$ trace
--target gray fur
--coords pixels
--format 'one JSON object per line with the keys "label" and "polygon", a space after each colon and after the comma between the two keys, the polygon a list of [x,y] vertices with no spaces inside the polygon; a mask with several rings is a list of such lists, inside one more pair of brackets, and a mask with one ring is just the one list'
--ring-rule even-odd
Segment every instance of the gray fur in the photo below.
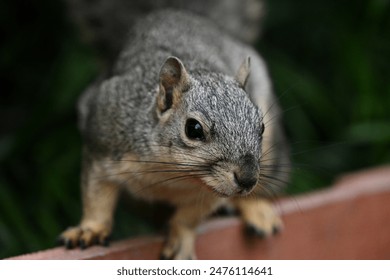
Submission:
{"label": "gray fur", "polygon": [[245,224],[263,236],[269,236],[281,228],[282,222],[269,203],[259,196],[274,196],[282,182],[287,180],[288,155],[280,123],[279,112],[271,87],[265,64],[259,55],[250,47],[227,34],[212,21],[188,12],[173,10],[161,10],[137,21],[126,40],[125,45],[109,75],[99,78],[82,96],[79,103],[80,127],[85,144],[82,176],[83,216],[79,225],[64,231],[60,238],[69,247],[78,244],[82,247],[92,245],[95,240],[103,245],[112,228],[114,210],[120,187],[124,186],[137,198],[149,201],[159,200],[176,206],[176,211],[169,223],[170,229],[162,253],[162,258],[190,259],[195,257],[195,228],[206,216],[222,205],[233,204],[239,211]]}
{"label": "gray fur", "polygon": [[[92,85],[80,99],[80,126],[88,149],[93,155],[118,159],[128,154],[132,154],[144,159],[153,160],[160,156],[172,161],[177,160],[176,154],[202,155],[201,163],[208,164],[216,170],[221,166],[232,164],[239,166],[248,155],[261,161],[263,142],[269,141],[276,144],[274,158],[269,164],[287,163],[285,146],[278,118],[279,110],[273,96],[265,65],[253,49],[223,33],[208,20],[186,12],[171,10],[163,10],[152,14],[136,23],[126,44],[115,65],[111,76]],[[159,72],[164,61],[171,56],[179,57],[190,76],[190,86],[183,94],[179,106],[169,112],[169,117],[166,122],[160,121],[156,109],[156,98],[158,90]],[[193,113],[200,117],[210,130],[206,143],[195,148],[188,146],[183,139],[184,122]],[[251,74],[245,91],[240,83],[233,78],[238,70],[240,65],[249,55],[251,59]],[[272,120],[272,124],[267,124],[268,137],[264,140],[261,134],[261,126],[265,119]]]}

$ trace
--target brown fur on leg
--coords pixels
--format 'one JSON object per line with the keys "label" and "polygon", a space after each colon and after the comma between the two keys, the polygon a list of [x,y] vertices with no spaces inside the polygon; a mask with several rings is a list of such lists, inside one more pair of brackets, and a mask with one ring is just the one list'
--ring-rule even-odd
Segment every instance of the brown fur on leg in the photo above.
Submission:
{"label": "brown fur on leg", "polygon": [[113,223],[113,215],[117,199],[119,188],[117,184],[110,181],[100,180],[101,176],[100,168],[96,166],[89,166],[88,173],[84,173],[82,180],[83,216],[79,226],[69,228],[62,233],[59,238],[61,243],[65,244],[67,248],[71,248],[78,246],[85,248],[95,244],[107,245]]}
{"label": "brown fur on leg", "polygon": [[168,237],[162,251],[161,259],[196,259],[195,248],[196,226],[217,206],[214,199],[210,199],[209,201],[204,200],[202,204],[179,206],[176,211],[170,222],[170,227]]}

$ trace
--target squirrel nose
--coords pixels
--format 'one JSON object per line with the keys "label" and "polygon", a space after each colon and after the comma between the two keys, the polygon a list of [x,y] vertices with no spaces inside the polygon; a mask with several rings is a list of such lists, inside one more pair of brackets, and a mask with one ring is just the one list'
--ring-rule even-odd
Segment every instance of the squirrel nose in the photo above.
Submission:
{"label": "squirrel nose", "polygon": [[238,173],[234,172],[234,178],[237,185],[242,189],[247,190],[251,190],[257,183],[257,178],[253,176],[243,175],[242,174],[238,175]]}
{"label": "squirrel nose", "polygon": [[234,179],[237,185],[242,189],[246,190],[250,190],[257,184],[258,176],[257,177],[259,165],[254,156],[250,155],[251,154],[247,154],[243,156],[242,156],[239,161],[239,168],[235,170],[234,175]]}

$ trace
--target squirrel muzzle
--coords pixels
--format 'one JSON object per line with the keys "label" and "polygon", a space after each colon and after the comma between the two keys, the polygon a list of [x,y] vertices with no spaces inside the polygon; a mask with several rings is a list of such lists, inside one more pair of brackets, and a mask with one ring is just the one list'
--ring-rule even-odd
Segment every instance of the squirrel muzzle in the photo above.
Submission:
{"label": "squirrel muzzle", "polygon": [[258,180],[259,166],[258,162],[255,157],[249,154],[246,154],[240,158],[238,164],[238,168],[234,172],[234,179],[237,186],[241,189],[241,193],[249,193],[256,185]]}

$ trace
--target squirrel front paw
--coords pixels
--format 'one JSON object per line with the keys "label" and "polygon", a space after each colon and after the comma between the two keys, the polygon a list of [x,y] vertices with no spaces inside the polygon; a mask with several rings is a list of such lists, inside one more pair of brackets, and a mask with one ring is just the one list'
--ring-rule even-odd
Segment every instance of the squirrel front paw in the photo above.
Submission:
{"label": "squirrel front paw", "polygon": [[60,244],[65,246],[68,250],[78,246],[82,249],[86,248],[93,245],[98,244],[105,246],[109,246],[109,238],[111,231],[110,227],[99,223],[86,223],[85,226],[82,222],[79,226],[71,227],[66,230],[59,236],[58,240]]}
{"label": "squirrel front paw", "polygon": [[195,232],[187,228],[181,227],[179,228],[171,229],[170,233],[164,246],[161,254],[159,259],[168,260],[191,260],[196,258],[194,250],[195,236]]}
{"label": "squirrel front paw", "polygon": [[283,227],[282,221],[279,215],[275,211],[272,205],[268,201],[260,199],[262,200],[240,200],[237,204],[239,210],[242,218],[245,224],[246,233],[250,236],[257,236],[261,238],[265,238],[277,233],[281,231]]}

